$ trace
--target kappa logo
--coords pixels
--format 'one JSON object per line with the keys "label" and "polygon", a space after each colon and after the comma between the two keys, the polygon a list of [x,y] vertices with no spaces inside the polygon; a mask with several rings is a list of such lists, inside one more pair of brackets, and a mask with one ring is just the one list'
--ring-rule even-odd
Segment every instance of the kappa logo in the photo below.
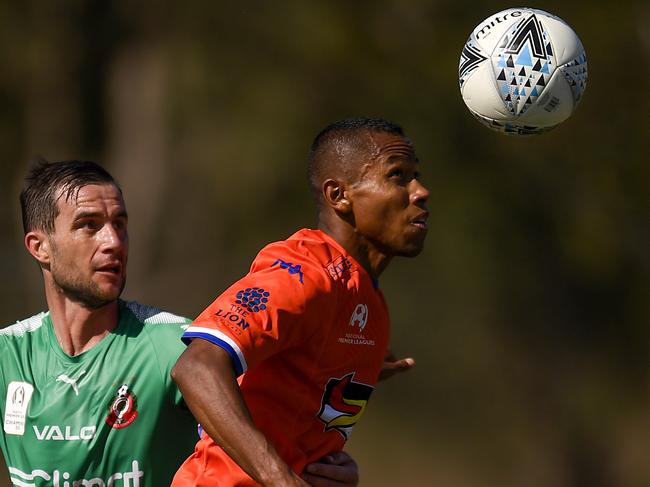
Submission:
{"label": "kappa logo", "polygon": [[368,315],[368,308],[366,304],[358,304],[352,314],[350,320],[350,326],[358,326],[361,332],[364,329],[367,323]]}
{"label": "kappa logo", "polygon": [[328,431],[334,429],[340,433],[347,441],[355,425],[362,415],[366,407],[367,403],[374,388],[366,384],[353,381],[355,373],[350,373],[341,378],[333,378],[329,379],[324,392],[318,417],[325,425],[324,431]]}
{"label": "kappa logo", "polygon": [[71,386],[77,397],[79,395],[78,384],[82,377],[86,374],[86,370],[81,370],[79,376],[75,379],[74,379],[64,374],[60,374],[56,379],[56,382],[62,382],[67,384]]}
{"label": "kappa logo", "polygon": [[279,264],[280,268],[288,270],[290,275],[298,274],[300,283],[303,283],[303,274],[301,270],[301,264],[294,265],[291,263],[286,262],[281,259],[278,259],[270,266],[273,267]]}
{"label": "kappa logo", "polygon": [[131,424],[138,417],[137,404],[137,399],[127,384],[123,384],[118,390],[116,395],[109,404],[109,412],[105,420],[108,425],[116,429],[120,429],[125,428]]}

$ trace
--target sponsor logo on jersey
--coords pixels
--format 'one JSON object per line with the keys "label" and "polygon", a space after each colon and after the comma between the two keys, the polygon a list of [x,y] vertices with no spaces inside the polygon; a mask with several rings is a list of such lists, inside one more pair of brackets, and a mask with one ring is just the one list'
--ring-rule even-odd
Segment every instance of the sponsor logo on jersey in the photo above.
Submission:
{"label": "sponsor logo on jersey", "polygon": [[281,259],[277,259],[271,266],[272,267],[279,265],[281,269],[286,269],[290,275],[298,274],[300,283],[303,283],[303,274],[301,270],[301,264],[294,265],[285,261]]}
{"label": "sponsor logo on jersey", "polygon": [[370,396],[374,388],[366,384],[353,381],[355,373],[351,373],[339,378],[330,378],[327,384],[322,398],[320,410],[317,417],[325,424],[324,431],[328,431],[333,429],[337,431],[347,440],[357,422],[362,415],[365,409]]}
{"label": "sponsor logo on jersey", "polygon": [[94,438],[96,431],[96,426],[93,425],[76,428],[69,426],[45,425],[42,430],[34,424],[33,429],[38,441],[47,441],[51,440],[56,441],[87,441]]}
{"label": "sponsor logo on jersey", "polygon": [[137,399],[135,395],[129,388],[128,384],[123,384],[118,390],[115,397],[110,401],[108,409],[108,416],[104,419],[108,425],[116,429],[120,429],[125,428],[135,421],[138,415],[137,406]]}
{"label": "sponsor logo on jersey", "polygon": [[[228,324],[230,328],[236,331],[245,330],[250,326],[244,317],[245,317],[247,313],[244,309],[239,306],[235,305],[231,305],[231,311],[227,311],[221,308],[217,310],[214,314]],[[233,328],[233,324],[238,328]]]}
{"label": "sponsor logo on jersey", "polygon": [[9,471],[11,479],[13,485],[24,487],[77,487],[82,486],[105,487],[116,487],[120,486],[129,487],[140,487],[140,481],[143,477],[144,473],[139,466],[138,461],[131,461],[131,471],[120,472],[111,474],[106,479],[98,477],[87,479],[72,479],[70,473],[60,470],[55,470],[51,473],[45,471],[41,469],[35,469],[28,473],[14,467],[9,467]]}
{"label": "sponsor logo on jersey", "polygon": [[5,407],[4,422],[3,428],[6,434],[24,436],[28,408],[31,400],[34,389],[33,385],[25,382],[21,382],[13,381],[8,384]]}
{"label": "sponsor logo on jersey", "polygon": [[350,274],[354,268],[354,266],[350,259],[344,256],[339,256],[325,266],[325,269],[334,282],[344,277],[348,278]]}
{"label": "sponsor logo on jersey", "polygon": [[72,378],[65,374],[61,374],[56,378],[56,382],[62,382],[71,386],[72,389],[78,397],[79,393],[78,387],[79,387],[78,383],[81,379],[87,372],[83,369],[79,374],[79,375],[76,379]]}
{"label": "sponsor logo on jersey", "polygon": [[358,326],[361,333],[365,327],[367,323],[368,317],[368,306],[365,304],[358,304],[354,310],[352,314],[349,322],[350,326]]}
{"label": "sponsor logo on jersey", "polygon": [[270,296],[270,292],[266,291],[263,288],[254,287],[248,288],[238,291],[236,295],[236,304],[244,308],[249,312],[253,313],[265,310],[269,301]]}

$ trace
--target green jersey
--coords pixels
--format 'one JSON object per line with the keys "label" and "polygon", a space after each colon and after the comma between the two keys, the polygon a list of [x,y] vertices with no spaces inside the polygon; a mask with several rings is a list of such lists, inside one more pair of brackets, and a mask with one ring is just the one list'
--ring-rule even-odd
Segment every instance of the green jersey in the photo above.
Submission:
{"label": "green jersey", "polygon": [[197,438],[196,425],[170,375],[170,370],[184,348],[180,337],[189,320],[136,303],[119,301],[120,315],[118,327],[91,349],[73,358],[62,350],[55,336],[49,313],[42,313],[0,331],[0,416],[3,422],[0,443],[14,485],[41,487],[159,487],[169,485],[177,468],[192,451]]}

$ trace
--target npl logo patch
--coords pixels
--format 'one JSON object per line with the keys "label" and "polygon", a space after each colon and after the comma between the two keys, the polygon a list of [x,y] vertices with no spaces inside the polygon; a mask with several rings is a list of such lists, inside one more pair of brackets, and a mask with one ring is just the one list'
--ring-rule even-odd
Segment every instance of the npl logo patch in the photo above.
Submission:
{"label": "npl logo patch", "polygon": [[6,434],[24,436],[28,407],[33,394],[34,389],[33,385],[25,382],[18,382],[14,381],[9,383],[7,391],[4,421],[4,430]]}
{"label": "npl logo patch", "polygon": [[360,331],[363,331],[367,323],[368,315],[368,306],[365,304],[358,304],[352,314],[350,320],[350,326],[358,326]]}

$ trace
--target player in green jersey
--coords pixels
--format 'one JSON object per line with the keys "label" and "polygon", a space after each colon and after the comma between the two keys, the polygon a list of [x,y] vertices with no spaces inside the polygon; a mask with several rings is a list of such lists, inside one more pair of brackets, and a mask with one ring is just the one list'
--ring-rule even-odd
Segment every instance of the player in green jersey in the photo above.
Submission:
{"label": "player in green jersey", "polygon": [[54,312],[42,313],[0,331],[1,364],[0,383],[6,397],[2,406],[3,428],[2,448],[6,453],[11,479],[33,485],[72,486],[74,481],[85,481],[90,485],[166,485],[176,469],[180,454],[188,454],[196,429],[191,415],[181,412],[181,396],[169,381],[169,370],[179,352],[176,343],[183,320],[173,315],[139,305],[120,301],[117,305],[118,325],[93,347],[76,355],[70,355],[62,349],[54,329]]}
{"label": "player in green jersey", "polygon": [[[120,187],[102,167],[90,162],[73,161],[61,163],[41,163],[33,169],[21,194],[26,248],[41,266],[48,310],[0,330],[0,443],[14,486],[53,487],[159,487],[168,485],[180,462],[190,453],[197,436],[196,425],[169,373],[184,346],[179,339],[188,320],[150,307],[118,299],[125,284],[128,249],[127,214]],[[355,485],[357,477],[356,464],[341,452],[311,466],[314,485]]]}

